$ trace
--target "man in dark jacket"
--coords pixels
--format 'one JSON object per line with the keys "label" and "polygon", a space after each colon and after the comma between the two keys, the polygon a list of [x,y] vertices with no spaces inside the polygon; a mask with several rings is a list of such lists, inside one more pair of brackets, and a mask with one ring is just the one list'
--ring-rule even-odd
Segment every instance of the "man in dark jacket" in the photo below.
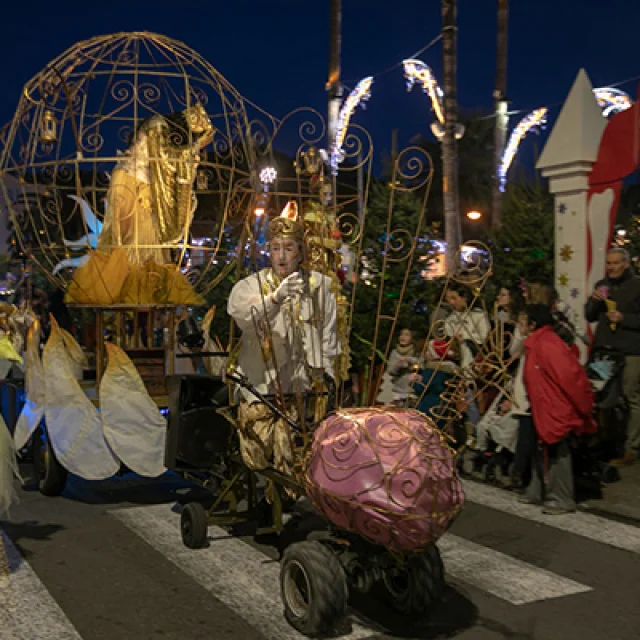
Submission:
{"label": "man in dark jacket", "polygon": [[623,386],[630,410],[624,456],[611,462],[616,466],[624,466],[634,463],[640,452],[640,279],[633,274],[630,267],[630,258],[628,252],[619,246],[608,250],[606,267],[606,277],[597,283],[585,307],[586,321],[598,323],[593,344],[594,349],[606,347],[615,349],[625,355],[625,364],[623,378]]}

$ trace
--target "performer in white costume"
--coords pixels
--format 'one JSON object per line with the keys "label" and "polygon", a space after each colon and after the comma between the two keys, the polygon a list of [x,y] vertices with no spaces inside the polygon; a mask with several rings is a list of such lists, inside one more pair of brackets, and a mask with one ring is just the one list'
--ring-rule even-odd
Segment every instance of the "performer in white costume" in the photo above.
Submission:
{"label": "performer in white costume", "polygon": [[[327,374],[333,378],[333,361],[340,351],[336,331],[336,299],[330,289],[331,280],[316,271],[304,272],[301,267],[303,258],[304,228],[300,221],[279,216],[269,224],[271,266],[238,282],[233,288],[228,303],[228,311],[243,332],[236,367],[261,394],[274,395],[292,417],[297,418],[296,404],[289,394],[302,393],[312,388],[313,384]],[[272,466],[286,473],[292,471],[293,456],[289,426],[285,420],[279,419],[247,389],[240,389],[241,400],[238,414],[243,458],[250,468],[260,469]]]}

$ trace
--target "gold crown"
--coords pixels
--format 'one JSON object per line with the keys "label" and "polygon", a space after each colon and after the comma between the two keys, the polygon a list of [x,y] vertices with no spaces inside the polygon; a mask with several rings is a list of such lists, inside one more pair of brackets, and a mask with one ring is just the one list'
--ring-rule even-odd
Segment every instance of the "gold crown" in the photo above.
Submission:
{"label": "gold crown", "polygon": [[304,224],[300,221],[284,217],[276,217],[269,223],[269,237],[271,241],[277,238],[293,238],[298,242],[302,243],[304,239]]}
{"label": "gold crown", "polygon": [[201,133],[212,128],[212,124],[205,110],[201,104],[198,103],[184,110],[184,114],[189,128],[195,133]]}

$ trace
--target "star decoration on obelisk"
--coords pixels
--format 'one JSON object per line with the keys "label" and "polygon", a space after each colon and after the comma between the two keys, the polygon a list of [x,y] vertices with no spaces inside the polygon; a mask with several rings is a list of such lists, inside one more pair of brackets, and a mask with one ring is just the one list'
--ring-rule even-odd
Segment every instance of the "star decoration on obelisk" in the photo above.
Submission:
{"label": "star decoration on obelisk", "polygon": [[568,244],[563,245],[560,250],[560,255],[561,259],[565,262],[569,262],[572,258],[574,253],[574,249]]}
{"label": "star decoration on obelisk", "polygon": [[562,273],[558,278],[558,282],[560,286],[565,287],[568,285],[568,277],[566,273]]}

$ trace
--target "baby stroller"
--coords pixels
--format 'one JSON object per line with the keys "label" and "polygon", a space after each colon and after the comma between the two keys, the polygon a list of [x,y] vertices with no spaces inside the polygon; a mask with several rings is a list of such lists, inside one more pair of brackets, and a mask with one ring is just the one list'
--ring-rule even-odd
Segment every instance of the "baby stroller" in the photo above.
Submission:
{"label": "baby stroller", "polygon": [[578,439],[574,460],[574,471],[577,479],[588,480],[605,483],[616,482],[619,478],[618,470],[606,462],[621,456],[620,449],[624,442],[628,412],[628,406],[623,390],[624,355],[615,349],[604,347],[593,350],[586,366],[587,374],[591,382],[595,397],[594,414],[598,429],[595,435]]}

